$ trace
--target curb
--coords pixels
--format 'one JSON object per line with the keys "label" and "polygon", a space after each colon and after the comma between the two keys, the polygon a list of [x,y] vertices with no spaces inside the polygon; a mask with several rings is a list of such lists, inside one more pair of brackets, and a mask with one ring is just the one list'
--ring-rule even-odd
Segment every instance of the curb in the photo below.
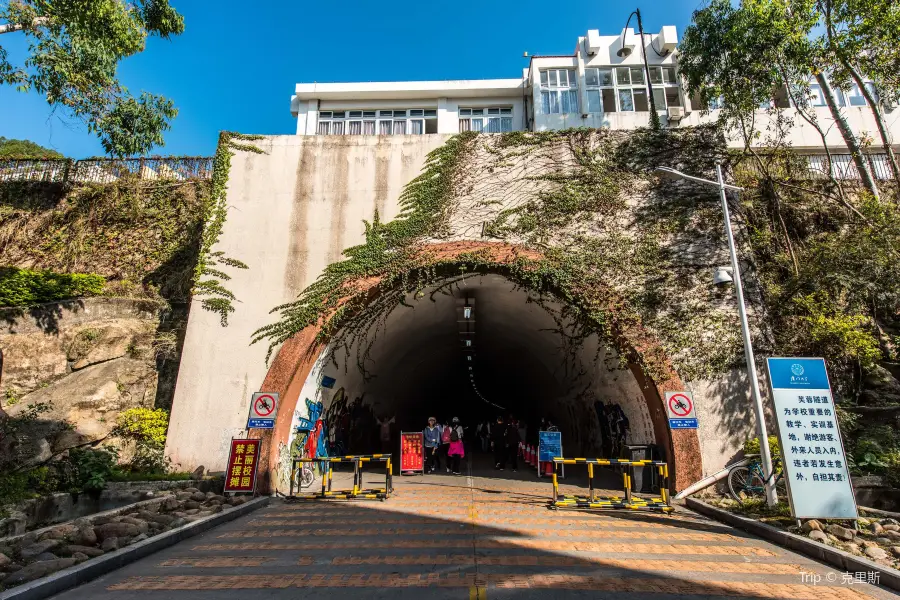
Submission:
{"label": "curb", "polygon": [[42,600],[66,590],[76,587],[177,543],[206,531],[221,524],[245,515],[268,504],[270,497],[261,497],[226,511],[220,512],[201,520],[195,521],[133,545],[86,561],[42,578],[27,583],[0,594],[0,600]]}
{"label": "curb", "polygon": [[693,498],[686,498],[687,507],[697,512],[740,529],[754,534],[776,544],[838,568],[846,572],[879,572],[879,585],[900,591],[900,571],[873,562],[838,549],[823,545],[799,535],[784,531],[758,521],[730,513]]}

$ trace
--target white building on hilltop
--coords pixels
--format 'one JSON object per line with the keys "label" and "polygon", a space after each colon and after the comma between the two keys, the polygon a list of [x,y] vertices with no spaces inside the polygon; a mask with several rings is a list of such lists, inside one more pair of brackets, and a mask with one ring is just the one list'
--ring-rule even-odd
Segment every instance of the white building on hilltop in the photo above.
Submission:
{"label": "white building on hilltop", "polygon": [[[645,34],[643,42],[632,28],[618,35],[601,36],[598,30],[590,30],[579,39],[572,55],[532,56],[521,77],[508,79],[395,82],[298,84],[290,106],[297,119],[297,135],[389,135],[448,134],[471,130],[493,133],[522,130],[541,131],[579,127],[632,129],[649,124],[648,72],[654,102],[662,124],[667,127],[695,125],[716,120],[717,110],[702,115],[696,99],[687,97],[678,73],[677,33],[675,26],[665,26],[656,34]],[[859,89],[838,92],[838,100],[852,129],[863,138],[879,139],[874,119]],[[822,142],[818,132],[798,115],[787,114],[794,119],[789,142],[797,150],[821,151]],[[818,121],[827,133],[828,145],[838,150],[845,145],[822,98],[813,98]],[[900,135],[900,110],[893,108],[884,115],[894,137]],[[772,105],[795,113],[783,92],[774,96]],[[764,132],[769,115],[761,105],[756,127]],[[735,135],[731,145],[742,146],[742,140]],[[645,54],[649,68],[644,67]]]}

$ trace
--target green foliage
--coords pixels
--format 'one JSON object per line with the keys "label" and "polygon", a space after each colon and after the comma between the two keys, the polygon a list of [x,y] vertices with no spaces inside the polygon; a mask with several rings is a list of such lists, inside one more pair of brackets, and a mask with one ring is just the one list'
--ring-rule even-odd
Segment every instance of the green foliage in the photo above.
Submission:
{"label": "green foliage", "polygon": [[858,364],[865,371],[870,371],[883,356],[873,332],[872,322],[869,317],[859,314],[847,314],[837,311],[819,294],[799,297],[794,300],[805,313],[800,317],[805,322],[811,343],[817,346],[817,353],[831,357],[832,364],[844,369],[848,365]]}
{"label": "green foliage", "polygon": [[103,276],[92,274],[64,274],[47,271],[35,271],[10,267],[0,267],[0,307],[25,306],[85,296],[98,295],[103,292],[104,280]]}
{"label": "green foliage", "polygon": [[119,414],[116,424],[111,433],[116,436],[135,443],[135,453],[130,465],[133,470],[151,472],[165,472],[167,466],[164,453],[169,417],[169,412],[163,409],[133,408]]}
{"label": "green foliage", "polygon": [[[760,454],[760,440],[758,436],[746,441],[743,446],[743,450],[745,454]],[[773,458],[781,455],[781,451],[777,436],[768,436],[769,445],[770,449],[770,453]]]}
{"label": "green foliage", "polygon": [[122,482],[127,481],[181,481],[190,480],[194,474],[190,472],[164,472],[124,471],[116,470],[111,477],[110,481]]}
{"label": "green foliage", "polygon": [[67,459],[57,466],[57,470],[66,463],[70,464],[74,473],[74,479],[70,484],[69,491],[98,491],[103,489],[115,472],[118,459],[118,451],[113,447],[107,447],[94,449],[88,448],[70,450]]}
{"label": "green foliage", "polygon": [[5,21],[6,35],[24,36],[27,50],[23,64],[12,65],[6,52],[0,49],[0,82],[12,85],[22,92],[34,91],[45,96],[49,104],[62,107],[85,123],[91,132],[97,133],[107,153],[118,156],[145,152],[162,143],[162,133],[170,128],[169,122],[177,113],[169,100],[143,92],[136,100],[117,78],[117,65],[122,60],[143,51],[149,35],[167,38],[184,32],[183,18],[164,0],[139,0],[130,4],[119,0],[98,0],[91,2],[80,0],[21,0],[0,5],[0,21]]}
{"label": "green foliage", "polygon": [[197,263],[194,269],[193,284],[193,294],[203,297],[201,305],[204,309],[218,314],[222,327],[227,326],[228,315],[235,310],[232,304],[236,297],[221,283],[231,278],[219,268],[224,266],[246,270],[248,266],[239,260],[225,256],[223,252],[212,250],[222,233],[227,215],[227,185],[231,164],[231,158],[236,150],[257,153],[263,153],[259,148],[246,142],[260,139],[261,136],[244,135],[232,132],[221,132],[214,160],[214,165],[210,195],[203,207],[202,222],[204,223]]}
{"label": "green foliage", "polygon": [[25,158],[54,159],[60,159],[65,157],[58,152],[41,146],[28,140],[22,140],[10,139],[0,136],[0,159]]}

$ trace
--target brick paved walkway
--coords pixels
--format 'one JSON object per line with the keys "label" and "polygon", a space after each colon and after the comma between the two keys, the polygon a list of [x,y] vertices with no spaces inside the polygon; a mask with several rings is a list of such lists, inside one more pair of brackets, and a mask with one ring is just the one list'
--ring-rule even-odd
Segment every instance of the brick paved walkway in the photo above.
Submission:
{"label": "brick paved walkway", "polygon": [[[549,484],[536,481],[532,471],[517,473],[513,481],[494,477],[436,476],[396,479],[397,494],[386,502],[323,502],[289,503],[276,499],[267,507],[135,563],[101,579],[57,597],[69,600],[91,599],[118,600],[288,598],[327,598],[331,599],[383,597],[406,599],[583,598],[599,599],[678,598],[896,598],[895,594],[863,584],[843,585],[841,573],[723,525],[686,512],[665,516],[644,513],[548,511]],[[819,584],[809,574],[821,575]]]}

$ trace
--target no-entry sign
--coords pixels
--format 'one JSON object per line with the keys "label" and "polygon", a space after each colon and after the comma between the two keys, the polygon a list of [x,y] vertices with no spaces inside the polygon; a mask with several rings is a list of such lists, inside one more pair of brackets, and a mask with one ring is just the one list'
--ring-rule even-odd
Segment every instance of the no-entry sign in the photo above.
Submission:
{"label": "no-entry sign", "polygon": [[666,392],[665,397],[665,403],[671,429],[692,428],[697,428],[698,426],[692,393],[684,391],[678,392]]}
{"label": "no-entry sign", "polygon": [[275,420],[277,413],[278,397],[278,393],[273,393],[259,392],[252,395],[247,427],[261,429],[274,428]]}

